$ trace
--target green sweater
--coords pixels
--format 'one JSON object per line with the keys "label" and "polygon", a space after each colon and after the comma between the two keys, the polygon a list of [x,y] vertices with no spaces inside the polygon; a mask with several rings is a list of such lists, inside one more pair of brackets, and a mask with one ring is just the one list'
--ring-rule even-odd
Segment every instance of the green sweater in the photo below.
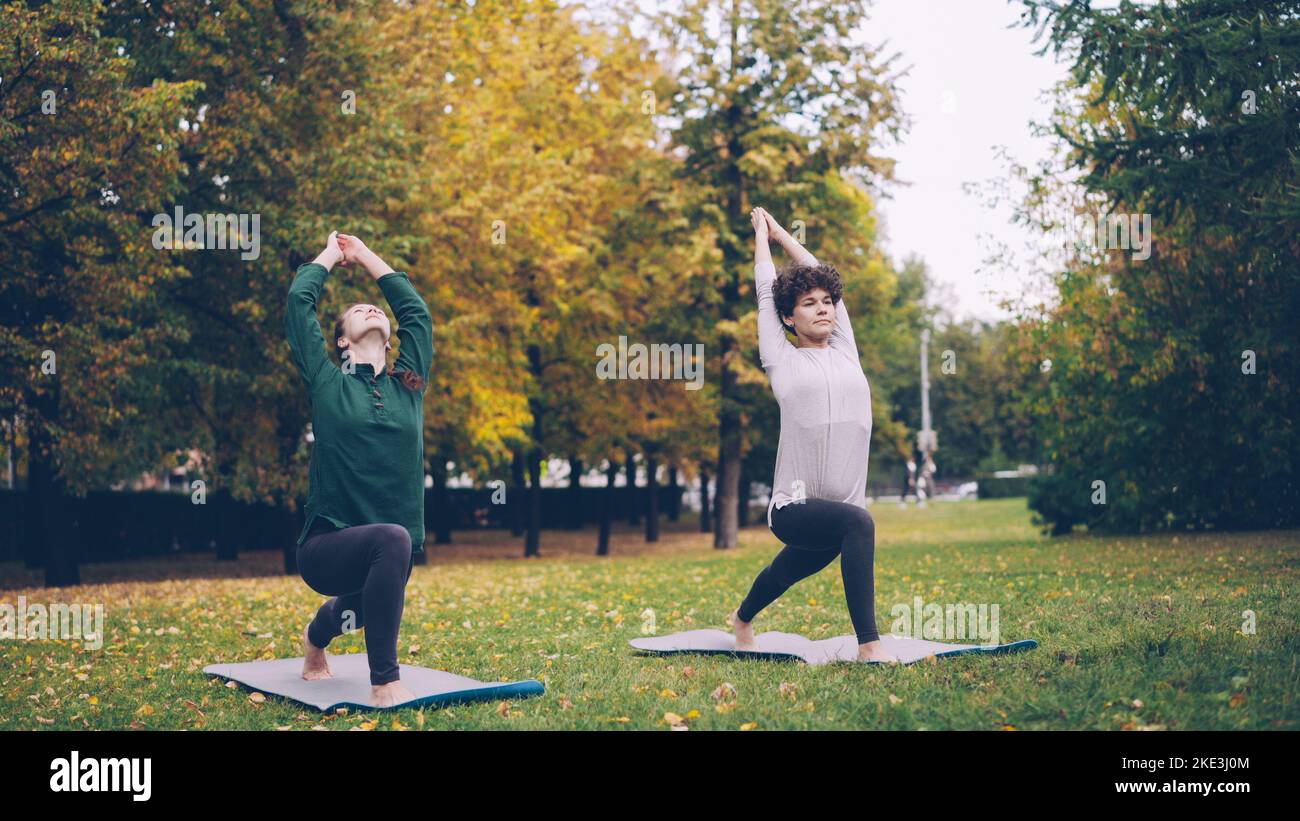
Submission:
{"label": "green sweater", "polygon": [[[412,391],[384,371],[376,374],[371,364],[357,363],[353,374],[344,373],[329,356],[317,316],[317,305],[328,270],[315,262],[300,266],[287,295],[286,332],[295,365],[309,387],[314,439],[310,461],[310,490],[306,508],[306,522],[297,542],[302,544],[318,516],[341,528],[372,523],[397,523],[409,530],[414,552],[424,551],[423,391]],[[405,272],[394,272],[382,276],[377,281],[398,323],[399,352],[393,369],[397,371],[409,370],[427,380],[433,353],[431,314]]]}

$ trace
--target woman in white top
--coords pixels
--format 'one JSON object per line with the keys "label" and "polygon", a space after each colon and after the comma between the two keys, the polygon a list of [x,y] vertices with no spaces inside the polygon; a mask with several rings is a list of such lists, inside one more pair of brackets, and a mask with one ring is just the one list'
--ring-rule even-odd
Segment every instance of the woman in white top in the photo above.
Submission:
{"label": "woman in white top", "polygon": [[[768,525],[785,546],[755,580],[745,600],[730,616],[738,649],[754,649],[753,617],[796,582],[817,572],[839,556],[847,603],[858,641],[860,661],[897,661],[882,646],[875,621],[873,577],[875,526],[864,501],[872,424],[870,387],[861,368],[849,318],[842,301],[843,281],[833,266],[820,263],[761,207],[750,213],[755,231],[755,270],[760,358],[780,407],[781,425],[771,503],[768,509]],[[769,235],[780,243],[795,262],[777,277],[768,246]],[[795,345],[786,338],[786,330],[795,335]]]}

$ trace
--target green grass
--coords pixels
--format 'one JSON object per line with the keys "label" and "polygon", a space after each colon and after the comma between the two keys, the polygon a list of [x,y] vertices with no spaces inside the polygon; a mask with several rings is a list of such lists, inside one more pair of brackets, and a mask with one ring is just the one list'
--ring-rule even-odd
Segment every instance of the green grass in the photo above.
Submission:
{"label": "green grass", "polygon": [[[764,525],[748,528],[738,550],[716,551],[686,523],[669,529],[661,546],[645,548],[630,527],[619,531],[612,559],[578,556],[590,548],[594,533],[544,533],[542,560],[475,559],[518,553],[517,541],[497,534],[465,534],[470,545],[437,553],[411,576],[400,643],[400,660],[488,680],[542,679],[548,690],[543,697],[427,710],[325,716],[273,697],[263,700],[200,671],[208,663],[301,655],[298,634],[322,599],[296,577],[276,576],[277,554],[249,554],[234,571],[273,575],[213,579],[232,570],[193,559],[87,566],[86,579],[119,579],[131,573],[189,575],[176,581],[110,582],[60,590],[10,588],[0,593],[0,602],[103,602],[107,639],[96,651],[72,641],[0,640],[0,730],[106,728],[193,729],[668,729],[665,714],[685,717],[690,729],[1295,729],[1297,725],[1297,569],[1300,565],[1300,531],[1047,539],[1032,528],[1023,498],[934,505],[922,511],[878,503],[877,610],[882,633],[891,630],[890,609],[913,600],[999,604],[1002,641],[1037,638],[1039,649],[1000,657],[958,657],[901,668],[743,661],[717,656],[641,657],[626,644],[641,633],[643,610],[654,609],[659,633],[719,626],[779,545]],[[757,629],[798,632],[815,639],[851,633],[837,563],[795,587],[758,618]],[[363,633],[337,638],[329,652],[364,652]],[[1257,633],[1242,634],[1242,612],[1257,613]],[[719,702],[712,694],[727,682],[737,695]],[[0,579],[26,579],[20,568],[6,566]]]}

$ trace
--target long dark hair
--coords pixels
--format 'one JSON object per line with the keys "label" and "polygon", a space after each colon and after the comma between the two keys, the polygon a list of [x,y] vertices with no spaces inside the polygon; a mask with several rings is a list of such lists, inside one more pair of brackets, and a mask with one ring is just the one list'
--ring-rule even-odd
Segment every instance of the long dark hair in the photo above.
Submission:
{"label": "long dark hair", "polygon": [[[387,368],[387,374],[396,379],[406,388],[413,391],[423,390],[425,386],[425,379],[420,375],[412,371],[405,370],[396,372],[391,365]],[[337,344],[337,339],[343,335],[344,318],[349,310],[363,303],[354,303],[346,308],[338,315],[334,327],[333,343],[331,347],[338,362],[342,365],[342,354]]]}

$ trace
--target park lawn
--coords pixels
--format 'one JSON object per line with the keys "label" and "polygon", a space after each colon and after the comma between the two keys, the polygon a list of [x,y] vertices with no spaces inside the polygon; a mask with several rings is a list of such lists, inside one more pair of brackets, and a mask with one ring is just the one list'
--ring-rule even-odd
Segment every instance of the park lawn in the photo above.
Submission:
{"label": "park lawn", "polygon": [[[1031,525],[1024,498],[931,504],[925,511],[880,503],[871,508],[877,522],[877,613],[882,632],[889,632],[895,603],[998,604],[1002,642],[1037,638],[1037,650],[997,657],[966,656],[901,667],[743,661],[717,656],[638,657],[626,643],[641,634],[644,610],[653,609],[658,633],[719,626],[779,545],[764,525],[744,530],[739,549],[718,552],[683,522],[662,554],[643,549],[608,558],[574,557],[510,560],[437,559],[412,573],[399,647],[401,662],[443,669],[487,681],[539,678],[548,690],[542,697],[421,710],[327,715],[202,674],[206,664],[301,655],[299,632],[322,600],[297,577],[209,578],[85,585],[56,591],[33,588],[0,590],[0,603],[103,602],[107,625],[104,645],[93,651],[74,641],[0,639],[0,729],[631,729],[668,730],[677,716],[693,730],[710,729],[1296,729],[1300,609],[1295,594],[1300,567],[1300,531],[1047,539]],[[851,633],[837,563],[793,588],[756,621],[757,629],[796,632],[818,639]],[[337,638],[329,652],[365,652],[362,632]],[[567,540],[593,541],[591,532],[543,534],[543,548]],[[1241,632],[1246,609],[1256,613],[1257,632]],[[728,683],[736,696],[714,697]]]}

